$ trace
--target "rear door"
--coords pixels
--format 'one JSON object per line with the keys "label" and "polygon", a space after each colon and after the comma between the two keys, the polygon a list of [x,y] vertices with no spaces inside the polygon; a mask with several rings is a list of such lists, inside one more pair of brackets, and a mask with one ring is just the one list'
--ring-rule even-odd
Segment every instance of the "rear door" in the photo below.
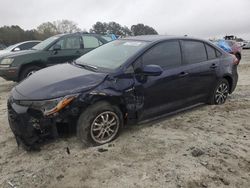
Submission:
{"label": "rear door", "polygon": [[[83,48],[82,41],[81,37],[78,35],[73,35],[71,36],[67,36],[60,39],[52,46],[51,46],[49,50],[50,54],[48,58],[48,60],[49,64],[53,65],[54,64],[62,63],[74,60],[81,56]],[[62,48],[59,50],[54,50],[54,46],[55,46],[58,45]]]}
{"label": "rear door", "polygon": [[185,72],[187,72],[189,76],[189,81],[190,81],[189,85],[190,89],[187,90],[189,96],[191,96],[190,101],[197,102],[204,102],[210,93],[214,86],[214,83],[216,83],[216,70],[218,69],[218,65],[219,61],[216,57],[216,53],[215,49],[211,46],[201,41],[191,40],[182,40],[181,43],[182,45],[183,61],[185,65]]}

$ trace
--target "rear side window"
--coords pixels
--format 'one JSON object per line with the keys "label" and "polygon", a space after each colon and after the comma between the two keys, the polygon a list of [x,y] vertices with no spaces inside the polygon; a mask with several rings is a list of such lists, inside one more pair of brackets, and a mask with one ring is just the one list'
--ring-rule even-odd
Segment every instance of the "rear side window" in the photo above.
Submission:
{"label": "rear side window", "polygon": [[217,57],[216,52],[216,50],[212,47],[211,46],[206,44],[205,46],[206,46],[207,53],[209,61],[211,59],[215,59]]}
{"label": "rear side window", "polygon": [[216,50],[216,56],[219,57],[223,54],[219,51],[217,50]]}
{"label": "rear side window", "polygon": [[82,40],[83,38],[84,48],[96,48],[102,44],[98,39],[92,36],[84,36],[83,35]]}
{"label": "rear side window", "polygon": [[177,67],[181,65],[181,53],[180,46],[178,41],[167,41],[156,45],[146,52],[143,56],[143,64],[146,65],[155,64],[160,66],[164,69],[168,68],[172,68]]}
{"label": "rear side window", "polygon": [[188,64],[192,64],[202,62],[207,60],[207,56],[205,47],[203,42],[195,41],[182,41],[183,55],[186,63]]}

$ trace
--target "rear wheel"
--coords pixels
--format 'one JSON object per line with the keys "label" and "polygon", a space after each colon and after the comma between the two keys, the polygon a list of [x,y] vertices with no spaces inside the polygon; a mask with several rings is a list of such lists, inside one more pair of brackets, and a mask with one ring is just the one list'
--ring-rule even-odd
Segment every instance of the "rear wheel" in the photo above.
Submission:
{"label": "rear wheel", "polygon": [[41,67],[33,65],[31,66],[25,67],[21,72],[20,76],[19,79],[20,77],[19,81],[21,81],[26,78],[28,77],[35,72],[41,69]]}
{"label": "rear wheel", "polygon": [[229,92],[229,82],[225,79],[221,79],[218,83],[213,92],[210,98],[210,102],[208,103],[218,105],[225,103],[226,100],[228,96]]}
{"label": "rear wheel", "polygon": [[118,136],[119,132],[123,125],[123,118],[122,114],[120,110],[117,106],[114,106],[104,101],[102,101],[95,104],[94,104],[85,110],[80,116],[77,125],[77,136],[80,140],[83,143],[87,146],[97,145],[101,145],[109,142],[113,140]]}

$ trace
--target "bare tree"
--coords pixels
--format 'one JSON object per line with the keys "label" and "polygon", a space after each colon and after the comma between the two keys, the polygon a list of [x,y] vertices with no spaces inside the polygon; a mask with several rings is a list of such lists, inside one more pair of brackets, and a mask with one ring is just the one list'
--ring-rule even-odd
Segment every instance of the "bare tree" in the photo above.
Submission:
{"label": "bare tree", "polygon": [[54,21],[53,24],[56,27],[57,33],[72,33],[81,31],[81,29],[76,25],[78,24],[74,22],[69,20],[56,20],[58,21]]}
{"label": "bare tree", "polygon": [[46,22],[41,24],[37,27],[37,31],[43,35],[47,37],[54,35],[58,33],[57,30],[56,26],[51,22]]}

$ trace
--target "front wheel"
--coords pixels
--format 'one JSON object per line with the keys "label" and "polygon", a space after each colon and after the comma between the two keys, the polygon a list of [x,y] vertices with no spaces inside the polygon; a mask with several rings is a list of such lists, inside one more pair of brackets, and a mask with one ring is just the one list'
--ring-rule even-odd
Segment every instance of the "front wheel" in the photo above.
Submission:
{"label": "front wheel", "polygon": [[223,79],[219,81],[212,94],[210,98],[210,102],[208,103],[218,105],[225,103],[226,100],[229,94],[229,84],[227,80],[225,79]]}
{"label": "front wheel", "polygon": [[77,125],[77,136],[80,140],[83,143],[88,146],[95,145],[101,145],[109,142],[113,140],[118,136],[119,132],[123,125],[123,118],[122,114],[120,110],[117,106],[114,106],[104,101],[102,101],[95,104],[94,104],[85,110],[80,116]]}
{"label": "front wheel", "polygon": [[33,65],[26,67],[22,70],[22,71],[20,75],[20,77],[19,81],[21,81],[28,77],[37,71],[41,69],[41,67]]}

